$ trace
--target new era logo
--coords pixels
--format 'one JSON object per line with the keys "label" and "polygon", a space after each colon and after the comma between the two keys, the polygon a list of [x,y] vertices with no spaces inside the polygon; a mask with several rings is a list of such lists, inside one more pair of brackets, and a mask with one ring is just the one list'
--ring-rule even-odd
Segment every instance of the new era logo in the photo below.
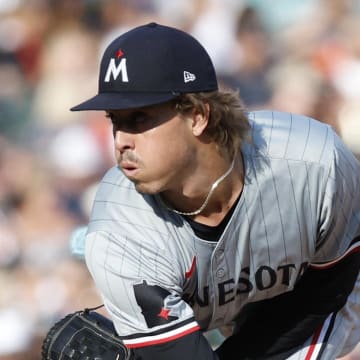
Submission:
{"label": "new era logo", "polygon": [[186,83],[192,81],[194,81],[196,78],[197,77],[193,74],[187,71],[185,71],[183,72],[184,78],[184,82]]}

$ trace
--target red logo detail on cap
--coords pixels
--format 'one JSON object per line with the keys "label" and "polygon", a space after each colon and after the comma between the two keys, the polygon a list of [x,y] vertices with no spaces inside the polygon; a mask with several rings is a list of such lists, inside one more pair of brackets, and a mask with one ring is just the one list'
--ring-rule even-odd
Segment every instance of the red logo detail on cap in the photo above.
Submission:
{"label": "red logo detail on cap", "polygon": [[118,59],[124,55],[124,53],[121,49],[117,50],[116,55],[116,56]]}

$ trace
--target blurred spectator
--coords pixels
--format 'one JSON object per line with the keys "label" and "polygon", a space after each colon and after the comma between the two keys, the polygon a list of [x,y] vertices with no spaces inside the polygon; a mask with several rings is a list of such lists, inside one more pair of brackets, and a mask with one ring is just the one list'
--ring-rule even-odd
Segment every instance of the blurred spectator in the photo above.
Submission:
{"label": "blurred spectator", "polygon": [[194,8],[195,17],[193,17],[191,27],[188,29],[192,35],[200,41],[207,50],[219,74],[230,74],[236,69],[238,59],[237,55],[236,36],[236,14],[243,8],[243,1],[223,0],[199,0]]}
{"label": "blurred spectator", "polygon": [[262,106],[268,102],[271,95],[271,89],[266,79],[266,75],[270,70],[274,61],[272,52],[268,44],[269,38],[261,21],[259,15],[253,7],[244,7],[238,14],[236,21],[236,28],[234,29],[235,43],[232,49],[232,57],[236,59],[234,67],[230,73],[220,73],[220,77],[225,85],[239,90],[243,101],[246,106],[253,108]]}
{"label": "blurred spectator", "polygon": [[70,107],[79,100],[80,94],[92,94],[91,90],[97,87],[97,78],[96,71],[98,64],[97,50],[98,40],[94,34],[86,31],[81,26],[65,26],[57,29],[49,36],[43,46],[42,54],[42,58],[39,64],[39,71],[40,75],[34,93],[32,112],[32,116],[33,120],[38,127],[49,129],[56,129],[68,123],[79,120],[80,116],[73,114],[69,111]]}

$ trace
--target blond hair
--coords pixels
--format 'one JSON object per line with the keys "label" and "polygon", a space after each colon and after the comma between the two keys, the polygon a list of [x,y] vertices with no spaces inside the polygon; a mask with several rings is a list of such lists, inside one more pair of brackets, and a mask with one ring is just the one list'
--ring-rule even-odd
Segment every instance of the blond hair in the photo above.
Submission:
{"label": "blond hair", "polygon": [[232,159],[240,150],[241,145],[248,137],[248,132],[250,128],[249,121],[247,117],[241,100],[238,91],[228,90],[221,90],[212,92],[189,93],[180,95],[175,101],[175,108],[181,114],[187,115],[194,107],[204,115],[206,114],[206,103],[210,108],[209,119],[205,134],[218,145],[220,151],[227,153]]}

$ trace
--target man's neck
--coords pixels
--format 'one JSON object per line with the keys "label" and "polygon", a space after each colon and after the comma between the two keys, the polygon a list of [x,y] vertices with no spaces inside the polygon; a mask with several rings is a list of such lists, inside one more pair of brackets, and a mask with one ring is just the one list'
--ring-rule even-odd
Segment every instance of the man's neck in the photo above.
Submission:
{"label": "man's neck", "polygon": [[[211,167],[202,169],[197,183],[194,179],[188,188],[184,189],[182,195],[172,191],[162,195],[163,203],[169,210],[189,217],[196,222],[211,226],[215,226],[219,224],[226,215],[240,195],[243,187],[243,165],[240,153],[234,161],[234,164],[227,162],[210,162]],[[211,184],[208,179],[212,179]]]}

